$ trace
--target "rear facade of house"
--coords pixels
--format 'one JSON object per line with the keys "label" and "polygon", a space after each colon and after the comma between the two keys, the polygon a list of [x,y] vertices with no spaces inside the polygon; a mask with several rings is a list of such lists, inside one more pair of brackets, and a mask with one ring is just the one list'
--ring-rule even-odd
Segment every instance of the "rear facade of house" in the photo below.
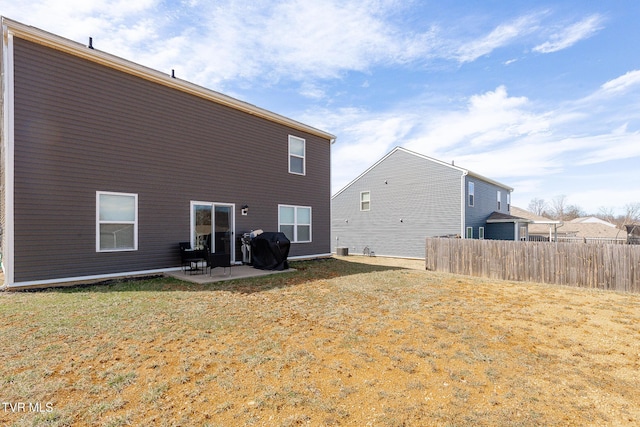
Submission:
{"label": "rear facade of house", "polygon": [[458,167],[402,148],[398,146],[332,197],[332,241],[334,248],[347,248],[350,254],[372,254],[383,256],[414,258],[424,258],[425,237],[444,237],[485,238],[486,220],[495,211],[508,213],[511,188]]}
{"label": "rear facade of house", "polygon": [[316,257],[330,254],[330,146],[334,137],[330,134],[254,106],[53,35],[3,18],[2,224],[2,260],[6,287],[24,287],[155,272],[180,268],[179,242],[189,241],[194,248],[209,234],[213,251],[231,253],[232,261],[241,262],[240,237],[251,230],[283,231],[291,241],[290,258]]}

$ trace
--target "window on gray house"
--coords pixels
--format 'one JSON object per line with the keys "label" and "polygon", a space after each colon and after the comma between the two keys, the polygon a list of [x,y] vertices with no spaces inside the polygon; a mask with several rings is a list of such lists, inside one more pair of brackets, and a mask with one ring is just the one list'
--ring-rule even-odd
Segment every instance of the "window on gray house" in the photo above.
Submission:
{"label": "window on gray house", "polygon": [[473,239],[473,227],[467,227],[466,230],[466,238],[469,239]]}
{"label": "window on gray house", "polygon": [[497,191],[497,210],[500,211],[501,209],[501,191]]}
{"label": "window on gray house", "polygon": [[474,182],[469,182],[468,185],[468,205],[470,206],[474,206]]}
{"label": "window on gray house", "polygon": [[360,193],[360,210],[363,211],[369,211],[370,209],[370,192],[368,191],[364,191]]}

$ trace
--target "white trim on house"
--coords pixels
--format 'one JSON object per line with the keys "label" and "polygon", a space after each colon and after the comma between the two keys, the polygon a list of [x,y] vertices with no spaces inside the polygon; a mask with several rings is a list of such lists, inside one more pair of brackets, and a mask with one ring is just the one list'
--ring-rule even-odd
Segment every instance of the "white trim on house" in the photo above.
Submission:
{"label": "white trim on house", "polygon": [[160,274],[171,271],[177,271],[181,270],[181,267],[174,267],[172,268],[160,269],[136,271],[85,276],[69,277],[53,279],[29,281],[6,284],[4,288],[27,288],[41,286],[43,287],[58,284],[62,285],[87,284],[92,282],[117,278],[123,278],[141,276],[156,274]]}
{"label": "white trim on house", "polygon": [[14,219],[14,191],[15,187],[14,164],[14,82],[13,35],[7,31],[5,23],[3,21],[3,34],[8,35],[3,40],[2,71],[3,79],[2,83],[3,91],[3,110],[2,149],[3,153],[2,166],[4,177],[4,221],[2,233],[2,267],[4,272],[5,284],[12,284],[14,280],[14,243],[15,238]]}
{"label": "white trim on house", "polygon": [[319,254],[306,255],[292,256],[288,256],[287,259],[290,260],[311,260],[321,258],[325,258],[330,257],[334,254],[330,253],[323,253]]}

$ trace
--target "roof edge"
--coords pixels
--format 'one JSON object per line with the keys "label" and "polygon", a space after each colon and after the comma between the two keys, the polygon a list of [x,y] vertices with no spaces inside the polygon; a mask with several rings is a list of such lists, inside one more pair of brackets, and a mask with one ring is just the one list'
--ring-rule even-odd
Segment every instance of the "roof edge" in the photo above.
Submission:
{"label": "roof edge", "polygon": [[511,187],[489,178],[474,172],[468,169],[451,164],[422,154],[402,147],[396,147],[399,149],[408,153],[434,162],[463,172],[467,174],[467,176],[471,176],[482,180],[500,187],[511,191],[515,190]]}
{"label": "roof edge", "polygon": [[390,151],[360,174],[332,196],[331,199],[333,199],[343,192],[371,170],[395,152],[402,148],[397,146]]}
{"label": "roof edge", "polygon": [[401,151],[421,158],[458,171],[462,173],[482,180],[489,183],[510,191],[513,192],[513,188],[499,182],[470,171],[467,169],[439,160],[405,148],[400,146],[395,146],[393,149],[359,175],[338,191],[332,196],[332,199],[336,197],[344,191],[372,169],[394,153],[398,151]]}
{"label": "roof edge", "polygon": [[169,75],[153,69],[96,49],[88,47],[82,44],[51,33],[32,26],[26,25],[6,17],[1,16],[2,24],[4,34],[10,33],[17,37],[91,61],[165,86],[173,88],[252,115],[327,139],[333,144],[337,137],[332,134],[251,104],[181,79],[177,79]]}

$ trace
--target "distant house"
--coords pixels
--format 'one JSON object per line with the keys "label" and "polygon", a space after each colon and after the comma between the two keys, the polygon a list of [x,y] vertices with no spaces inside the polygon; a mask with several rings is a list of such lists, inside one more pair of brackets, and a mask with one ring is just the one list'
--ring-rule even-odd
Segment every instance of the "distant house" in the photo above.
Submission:
{"label": "distant house", "polygon": [[530,212],[512,205],[511,209],[511,213],[515,216],[528,220],[529,222],[527,229],[528,233],[527,238],[522,240],[547,241],[552,241],[556,240],[558,233],[558,227],[564,224],[560,221],[550,219]]}
{"label": "distant house", "polygon": [[2,57],[2,135],[0,204],[1,248],[5,286],[18,288],[159,272],[180,268],[179,242],[189,242],[193,248],[210,238],[212,252],[224,252],[237,262],[242,260],[239,239],[253,229],[284,232],[291,241],[290,258],[303,258],[330,255],[330,146],[335,136],[255,106],[23,24],[2,17],[3,34]]}
{"label": "distant house", "polygon": [[438,236],[474,239],[518,239],[524,224],[526,229],[526,220],[509,216],[512,188],[463,168],[428,157],[397,146],[332,197],[332,239],[335,247],[347,248],[350,253],[374,253],[379,255],[414,258],[424,258],[425,238]]}
{"label": "distant house", "polygon": [[614,228],[616,227],[616,225],[602,219],[592,216],[588,216],[590,217],[582,217],[576,218],[568,222],[579,224],[583,224],[592,223],[605,225]]}
{"label": "distant house", "polygon": [[512,209],[512,214],[530,220],[531,222],[528,227],[529,233],[529,240],[540,241],[566,241],[589,242],[622,243],[626,240],[627,234],[624,230],[618,229],[615,225],[599,219],[595,220],[591,218],[579,218],[575,220],[564,222],[547,218],[533,214],[523,209],[514,206]]}

